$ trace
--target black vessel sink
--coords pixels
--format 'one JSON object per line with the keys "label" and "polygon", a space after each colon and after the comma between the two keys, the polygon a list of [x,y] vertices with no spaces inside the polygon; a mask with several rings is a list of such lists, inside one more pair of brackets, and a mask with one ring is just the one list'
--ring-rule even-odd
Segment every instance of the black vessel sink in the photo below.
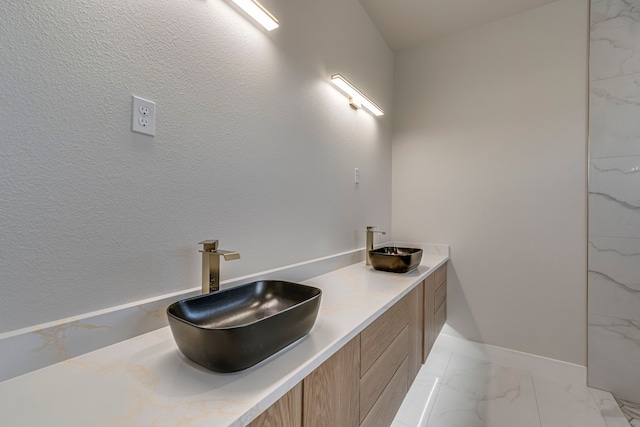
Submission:
{"label": "black vessel sink", "polygon": [[369,254],[372,267],[377,270],[398,273],[405,273],[417,268],[420,263],[423,253],[422,249],[394,247],[384,247],[369,251]]}
{"label": "black vessel sink", "polygon": [[189,359],[207,368],[217,372],[234,372],[253,366],[307,334],[315,322],[318,312],[322,292],[318,288],[284,281],[264,280],[225,290],[179,301],[166,308],[170,327],[179,349]]}

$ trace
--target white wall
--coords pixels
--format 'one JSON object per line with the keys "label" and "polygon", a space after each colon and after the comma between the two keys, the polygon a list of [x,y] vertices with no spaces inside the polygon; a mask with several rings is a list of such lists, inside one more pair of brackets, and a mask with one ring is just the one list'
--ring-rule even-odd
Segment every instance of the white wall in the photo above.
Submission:
{"label": "white wall", "polygon": [[[0,332],[7,331],[165,293],[200,286],[199,240],[220,238],[221,248],[239,250],[243,259],[222,264],[223,280],[364,246],[364,225],[374,222],[390,230],[392,89],[393,54],[356,0],[295,1],[269,0],[262,2],[280,18],[281,27],[270,33],[260,30],[226,1],[121,0],[82,2],[61,0],[38,2],[4,2],[0,16],[0,296]],[[351,110],[345,97],[327,81],[337,71],[351,79],[388,112],[382,119]],[[153,138],[130,132],[131,96],[135,95],[157,102],[157,136]],[[361,168],[361,185],[353,184],[353,167]]]}
{"label": "white wall", "polygon": [[451,243],[452,260],[448,285],[448,331],[480,342],[586,365],[586,130],[588,10],[587,0],[564,0],[421,46],[405,50],[395,55],[395,123],[393,143],[393,239]]}

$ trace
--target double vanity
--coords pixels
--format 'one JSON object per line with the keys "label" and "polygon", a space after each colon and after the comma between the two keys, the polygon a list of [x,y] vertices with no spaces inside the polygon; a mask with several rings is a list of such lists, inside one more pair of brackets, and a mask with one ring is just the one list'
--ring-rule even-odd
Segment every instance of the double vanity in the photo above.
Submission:
{"label": "double vanity", "polygon": [[[309,333],[291,345],[251,367],[232,373],[215,373],[186,358],[178,348],[170,329],[166,327],[0,383],[3,419],[8,425],[51,425],[78,426],[96,425],[239,426],[389,426],[446,318],[446,265],[449,250],[446,246],[422,245],[424,252],[420,265],[408,273],[397,274],[374,270],[361,261],[302,281],[302,285],[319,289],[322,294],[317,318]],[[184,310],[177,315],[189,316]]]}

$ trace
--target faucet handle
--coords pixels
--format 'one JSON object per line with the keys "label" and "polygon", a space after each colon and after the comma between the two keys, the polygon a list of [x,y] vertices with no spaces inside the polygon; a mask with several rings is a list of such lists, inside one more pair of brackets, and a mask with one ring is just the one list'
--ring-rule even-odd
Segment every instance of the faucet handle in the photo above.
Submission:
{"label": "faucet handle", "polygon": [[203,252],[210,252],[215,251],[217,250],[219,241],[217,240],[207,240],[197,243],[203,245]]}
{"label": "faucet handle", "polygon": [[366,226],[366,231],[368,232],[377,233],[381,233],[382,235],[386,235],[386,232],[380,230],[381,226],[379,225],[377,226]]}

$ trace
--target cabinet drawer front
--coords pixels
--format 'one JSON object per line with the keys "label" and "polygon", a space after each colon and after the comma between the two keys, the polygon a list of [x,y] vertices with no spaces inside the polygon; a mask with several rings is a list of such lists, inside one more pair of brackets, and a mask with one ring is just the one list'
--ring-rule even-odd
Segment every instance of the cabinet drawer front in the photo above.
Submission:
{"label": "cabinet drawer front", "polygon": [[409,322],[409,313],[408,300],[404,298],[392,306],[361,333],[361,368],[360,373],[361,379],[385,350],[395,339],[402,330]]}
{"label": "cabinet drawer front", "polygon": [[395,416],[403,401],[408,389],[407,379],[408,371],[408,362],[406,358],[405,359],[394,375],[389,383],[369,413],[361,424],[361,427],[386,427],[390,426]]}
{"label": "cabinet drawer front", "polygon": [[409,339],[408,368],[409,377],[408,378],[408,385],[410,388],[422,365],[422,355],[424,343],[424,332],[423,328],[424,320],[424,282],[422,282],[405,297],[409,302],[410,313],[409,330]]}
{"label": "cabinet drawer front", "polygon": [[302,427],[302,383],[300,383],[291,390],[248,425],[248,427]]}
{"label": "cabinet drawer front", "polygon": [[436,312],[434,317],[435,317],[434,321],[435,325],[435,334],[436,338],[437,336],[446,322],[446,298],[444,302],[441,306]]}
{"label": "cabinet drawer front", "polygon": [[373,406],[401,364],[408,354],[409,336],[409,328],[407,325],[398,336],[376,361],[368,372],[364,376],[361,380],[360,385],[360,422],[362,422]]}
{"label": "cabinet drawer front", "polygon": [[444,264],[438,268],[434,274],[435,276],[435,288],[437,289],[447,278],[447,264],[445,261],[445,264]]}
{"label": "cabinet drawer front", "polygon": [[359,389],[360,381],[358,369],[360,363],[359,354],[360,344],[359,340],[360,336],[356,337],[348,343],[303,380],[303,407],[302,412],[303,426],[324,427],[357,427],[359,423]]}
{"label": "cabinet drawer front", "polygon": [[446,298],[446,281],[437,289],[436,290],[434,296],[434,308],[436,312],[441,307],[444,302]]}
{"label": "cabinet drawer front", "polygon": [[435,328],[434,321],[435,310],[434,303],[435,279],[433,274],[425,278],[424,301],[424,340],[423,342],[424,346],[422,356],[422,362],[425,363],[428,355],[434,343],[435,338],[434,333]]}

